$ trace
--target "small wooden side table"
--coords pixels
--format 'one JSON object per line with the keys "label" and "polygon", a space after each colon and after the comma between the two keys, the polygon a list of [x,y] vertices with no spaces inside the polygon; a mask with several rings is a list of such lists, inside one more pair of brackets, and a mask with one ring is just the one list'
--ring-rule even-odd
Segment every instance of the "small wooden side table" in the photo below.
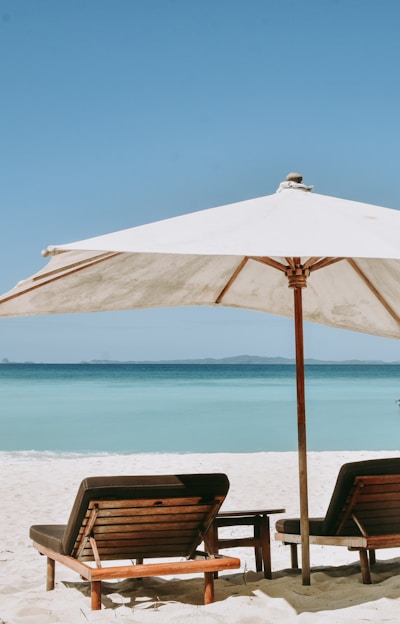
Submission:
{"label": "small wooden side table", "polygon": [[[272,578],[271,567],[270,530],[270,522],[269,518],[270,514],[286,513],[284,508],[275,509],[263,509],[221,512],[216,516],[207,536],[207,543],[216,555],[220,549],[240,547],[253,547],[255,552],[256,571],[264,571],[264,577],[269,579]],[[219,538],[218,531],[220,527],[235,526],[253,526],[253,536],[248,537],[230,538]]]}

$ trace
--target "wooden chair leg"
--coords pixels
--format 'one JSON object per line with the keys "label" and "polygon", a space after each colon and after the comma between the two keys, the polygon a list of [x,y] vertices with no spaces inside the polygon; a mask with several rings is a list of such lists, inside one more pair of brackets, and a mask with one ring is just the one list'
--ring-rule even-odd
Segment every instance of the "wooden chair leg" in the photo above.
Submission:
{"label": "wooden chair leg", "polygon": [[364,549],[360,549],[359,553],[360,559],[360,563],[362,576],[362,580],[364,584],[371,584],[371,580],[370,569],[367,551]]}
{"label": "wooden chair leg", "polygon": [[299,568],[298,561],[297,544],[290,544],[291,560],[291,565],[292,569],[297,569]]}
{"label": "wooden chair leg", "polygon": [[376,551],[374,550],[369,550],[369,559],[370,565],[374,565],[376,562]]}
{"label": "wooden chair leg", "polygon": [[91,606],[92,610],[100,610],[101,608],[101,581],[96,580],[98,581],[91,581]]}
{"label": "wooden chair leg", "polygon": [[206,605],[214,602],[214,573],[212,572],[205,572],[204,575],[204,604]]}
{"label": "wooden chair leg", "polygon": [[55,583],[55,560],[52,559],[48,557],[47,560],[47,572],[46,585],[46,589],[47,591],[52,590],[54,589]]}

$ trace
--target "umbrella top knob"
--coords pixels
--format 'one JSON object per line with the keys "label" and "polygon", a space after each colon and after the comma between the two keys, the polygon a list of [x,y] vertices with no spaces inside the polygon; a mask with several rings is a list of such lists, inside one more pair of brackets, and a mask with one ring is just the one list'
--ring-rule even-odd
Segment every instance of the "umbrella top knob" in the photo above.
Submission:
{"label": "umbrella top knob", "polygon": [[307,186],[302,183],[303,177],[300,173],[294,172],[290,172],[286,177],[286,181],[282,182],[279,186],[276,192],[280,192],[286,189],[298,189],[304,191],[312,191],[313,186]]}
{"label": "umbrella top knob", "polygon": [[303,179],[303,177],[300,173],[294,172],[290,172],[286,177],[286,181],[292,181],[297,183],[301,183]]}

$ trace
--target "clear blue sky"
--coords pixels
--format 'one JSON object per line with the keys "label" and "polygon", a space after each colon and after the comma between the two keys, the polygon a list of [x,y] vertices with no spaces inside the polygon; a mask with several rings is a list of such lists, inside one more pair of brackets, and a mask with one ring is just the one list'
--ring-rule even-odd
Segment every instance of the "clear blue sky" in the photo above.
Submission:
{"label": "clear blue sky", "polygon": [[[272,193],[290,170],[299,170],[318,192],[400,209],[399,159],[400,143],[400,2],[393,0],[138,0],[0,0],[1,109],[1,204],[2,208],[0,292],[5,291],[43,266],[40,250],[50,244],[68,242],[200,209]],[[292,321],[239,310],[201,308],[157,310],[0,320],[0,359],[68,362],[89,359],[157,359],[245,354],[293,356]],[[400,360],[400,342],[307,325],[305,350],[308,357]]]}

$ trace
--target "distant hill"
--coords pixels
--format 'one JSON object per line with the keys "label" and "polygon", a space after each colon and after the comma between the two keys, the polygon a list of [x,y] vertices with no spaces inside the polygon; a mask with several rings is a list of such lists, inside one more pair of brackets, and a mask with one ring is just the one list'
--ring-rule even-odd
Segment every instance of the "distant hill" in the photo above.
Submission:
{"label": "distant hill", "polygon": [[[172,360],[162,360],[126,361],[122,362],[111,360],[94,360],[87,362],[81,362],[88,364],[114,364],[121,363],[144,364],[176,364],[217,365],[258,365],[262,364],[275,365],[295,365],[295,359],[282,357],[269,357],[244,355],[221,358],[180,359]],[[380,360],[359,360],[355,359],[339,361],[335,360],[321,360],[310,358],[305,358],[305,364],[310,365],[386,365],[390,364],[395,365],[399,365],[400,361],[388,362]]]}
{"label": "distant hill", "polygon": [[[160,365],[165,364],[194,365],[295,365],[295,359],[282,357],[278,356],[274,357],[269,357],[246,355],[241,355],[222,358],[203,358],[185,359],[163,360],[108,360],[104,359],[100,360],[92,360],[77,362],[74,364],[104,364],[155,364]],[[337,360],[322,360],[310,358],[305,358],[305,365],[400,365],[400,361],[394,361],[390,362],[379,360],[360,360],[356,359],[339,361]],[[46,362],[15,362],[11,361],[7,358],[3,358],[0,362],[0,364],[11,364],[15,365],[22,364],[46,364]]]}

